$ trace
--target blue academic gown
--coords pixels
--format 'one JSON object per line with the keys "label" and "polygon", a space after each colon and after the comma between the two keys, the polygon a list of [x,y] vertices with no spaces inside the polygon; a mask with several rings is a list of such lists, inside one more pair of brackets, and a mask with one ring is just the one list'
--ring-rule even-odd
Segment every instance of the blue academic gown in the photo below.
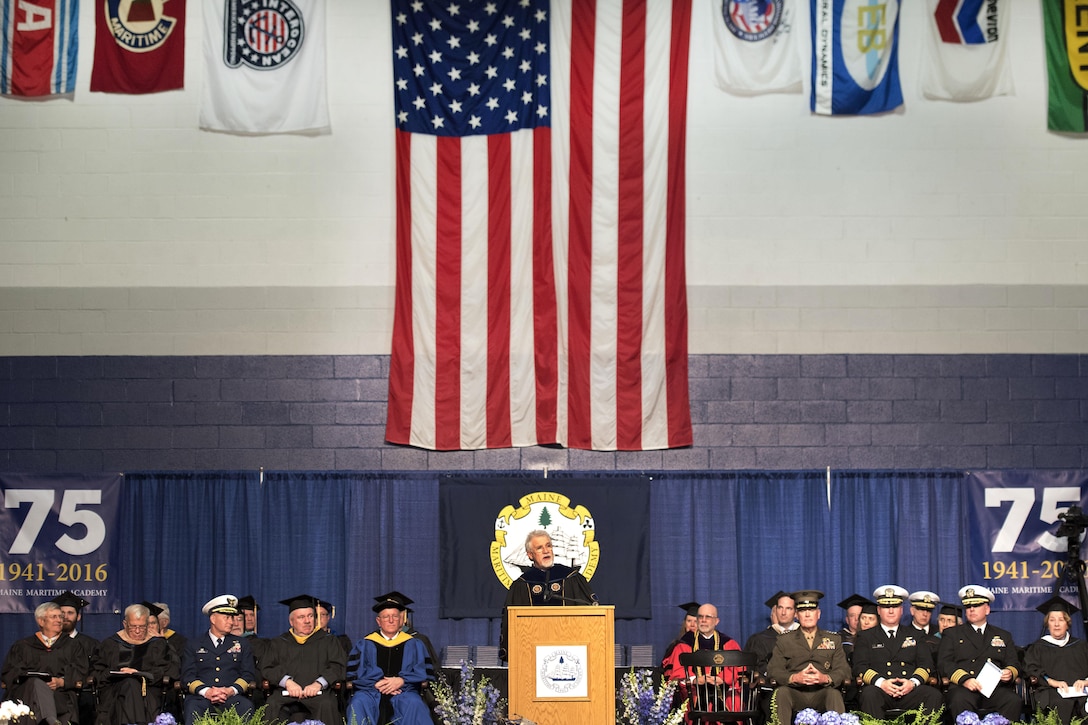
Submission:
{"label": "blue academic gown", "polygon": [[[382,725],[385,721],[379,721],[382,696],[374,686],[382,677],[395,676],[405,679],[405,684],[401,693],[390,698],[393,720],[398,725],[431,725],[432,721],[428,709],[420,696],[420,686],[428,679],[425,665],[426,649],[420,641],[402,632],[392,640],[387,640],[377,631],[356,642],[349,657],[348,678],[353,681],[355,693],[350,700],[346,717],[346,722],[361,725]],[[400,666],[398,671],[386,673],[379,664],[379,647],[384,650],[400,647],[402,651]],[[389,655],[389,651],[382,651],[382,657]]]}

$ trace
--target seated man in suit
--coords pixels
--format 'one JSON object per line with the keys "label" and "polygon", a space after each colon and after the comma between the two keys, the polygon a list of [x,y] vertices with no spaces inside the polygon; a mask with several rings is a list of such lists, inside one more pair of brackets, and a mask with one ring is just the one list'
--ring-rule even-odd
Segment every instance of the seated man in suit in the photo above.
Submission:
{"label": "seated man in suit", "polygon": [[150,636],[148,625],[150,612],[143,604],[132,604],[125,608],[122,629],[101,642],[95,655],[92,669],[98,691],[99,700],[97,717],[99,725],[114,725],[118,723],[148,723],[153,721],[162,708],[164,682],[176,680],[179,675],[179,660],[165,638]]}
{"label": "seated man in suit", "polygon": [[876,719],[885,719],[888,709],[912,710],[923,706],[927,712],[936,712],[943,704],[941,693],[926,683],[933,669],[932,653],[924,638],[924,634],[911,625],[902,623],[902,605],[909,592],[901,587],[890,585],[877,588],[873,595],[878,607],[879,625],[858,633],[854,646],[853,659],[853,674],[863,682],[858,697],[858,707]]}
{"label": "seated man in suit", "polygon": [[768,675],[779,684],[774,693],[772,711],[777,713],[778,725],[791,725],[794,713],[807,707],[823,711],[845,712],[844,702],[839,688],[850,676],[850,668],[838,634],[817,627],[820,616],[819,600],[824,596],[822,592],[807,590],[793,593],[800,627],[778,637],[768,668]]}
{"label": "seated man in suit", "polygon": [[237,599],[230,595],[223,595],[206,602],[201,613],[209,617],[210,627],[205,634],[188,640],[182,658],[182,686],[188,695],[184,701],[184,718],[186,725],[192,725],[194,719],[210,710],[220,712],[233,709],[242,717],[248,716],[254,708],[247,692],[255,685],[256,675],[253,654],[246,639],[230,632],[236,620],[240,620]]}
{"label": "seated man in suit", "polygon": [[[979,708],[998,712],[1012,722],[1016,722],[1020,717],[1022,706],[1014,685],[1019,673],[1020,657],[1010,632],[989,624],[987,620],[994,594],[984,586],[968,585],[961,588],[958,593],[964,607],[967,623],[944,630],[938,652],[938,668],[943,677],[949,677],[950,683],[946,698],[948,714],[953,721],[964,711],[978,712]],[[1000,668],[1000,681],[988,696],[977,678],[984,667],[993,665]]]}
{"label": "seated man in suit", "polygon": [[5,688],[4,699],[19,701],[30,707],[36,722],[56,725],[77,717],[77,695],[72,685],[86,677],[87,667],[83,654],[70,637],[63,636],[63,616],[60,606],[54,602],[46,602],[35,608],[35,617],[39,630],[30,636],[15,642],[10,649],[4,662],[1,677]]}
{"label": "seated man in suit", "polygon": [[299,716],[327,723],[336,723],[340,721],[338,701],[333,685],[345,678],[346,655],[337,638],[328,632],[317,627],[316,609],[318,600],[311,595],[301,595],[280,601],[289,608],[289,630],[274,638],[268,640],[261,654],[261,676],[271,684],[272,690],[268,697],[266,719],[289,721]]}

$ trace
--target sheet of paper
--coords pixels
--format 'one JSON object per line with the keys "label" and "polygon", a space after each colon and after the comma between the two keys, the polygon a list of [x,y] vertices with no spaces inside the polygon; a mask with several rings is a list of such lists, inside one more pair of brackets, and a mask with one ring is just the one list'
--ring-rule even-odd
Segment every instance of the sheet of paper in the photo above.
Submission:
{"label": "sheet of paper", "polygon": [[1088,692],[1083,688],[1078,689],[1071,686],[1066,688],[1057,688],[1057,691],[1062,698],[1073,698],[1085,696]]}
{"label": "sheet of paper", "polygon": [[1002,669],[988,660],[975,678],[980,684],[982,693],[986,698],[990,697],[1001,680]]}

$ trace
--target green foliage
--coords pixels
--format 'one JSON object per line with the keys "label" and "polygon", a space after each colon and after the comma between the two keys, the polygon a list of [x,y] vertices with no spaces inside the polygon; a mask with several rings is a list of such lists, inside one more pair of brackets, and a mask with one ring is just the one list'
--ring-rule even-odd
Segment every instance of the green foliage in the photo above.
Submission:
{"label": "green foliage", "polygon": [[551,524],[551,517],[548,510],[546,506],[542,508],[541,514],[539,518],[539,523],[542,528],[546,528],[547,526]]}
{"label": "green foliage", "polygon": [[868,714],[860,712],[854,713],[858,716],[861,725],[943,725],[944,711],[943,706],[934,711],[921,708],[906,711],[893,719],[884,719],[876,718]]}
{"label": "green foliage", "polygon": [[265,707],[261,706],[246,717],[241,716],[234,708],[221,712],[210,710],[195,718],[193,725],[264,725],[269,722],[265,716]]}
{"label": "green foliage", "polygon": [[[1035,710],[1027,721],[1027,725],[1065,725],[1055,709],[1045,709],[1040,708]],[[1073,716],[1070,721],[1069,725],[1084,725],[1086,718],[1080,718]]]}

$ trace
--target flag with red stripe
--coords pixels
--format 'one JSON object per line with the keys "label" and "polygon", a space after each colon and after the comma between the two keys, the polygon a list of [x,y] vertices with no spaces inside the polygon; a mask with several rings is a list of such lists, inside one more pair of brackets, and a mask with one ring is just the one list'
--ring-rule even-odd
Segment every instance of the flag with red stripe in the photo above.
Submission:
{"label": "flag with red stripe", "polygon": [[922,82],[922,94],[931,99],[959,101],[975,101],[999,95],[1011,95],[1014,91],[1008,47],[1011,0],[927,0],[927,29]]}
{"label": "flag with red stripe", "polygon": [[557,444],[596,450],[642,450],[692,444],[687,385],[687,330],[684,264],[684,157],[690,3],[683,0],[515,0],[443,5],[392,0],[396,124],[397,276],[386,438],[392,442],[442,450]]}
{"label": "flag with red stripe", "polygon": [[78,0],[0,0],[0,95],[31,97],[74,93],[78,48]]}

